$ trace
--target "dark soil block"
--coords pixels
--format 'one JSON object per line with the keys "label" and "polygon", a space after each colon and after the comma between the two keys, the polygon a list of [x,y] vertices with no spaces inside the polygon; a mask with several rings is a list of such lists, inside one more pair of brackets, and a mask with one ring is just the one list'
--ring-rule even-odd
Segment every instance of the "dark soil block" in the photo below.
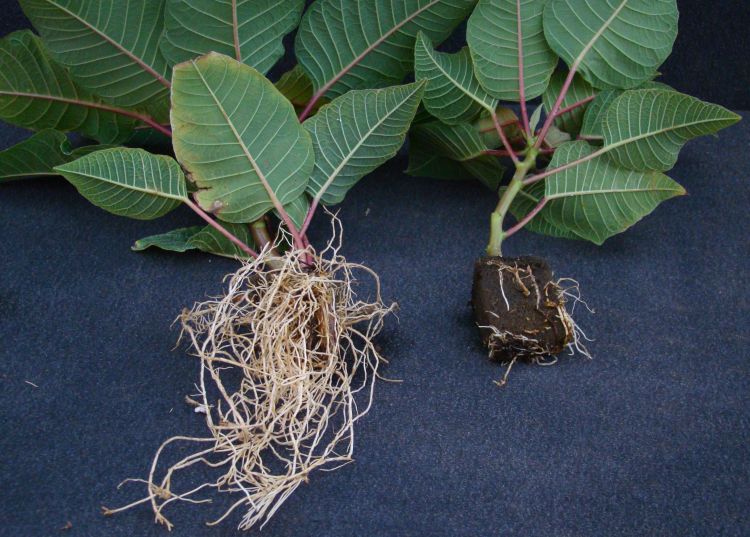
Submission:
{"label": "dark soil block", "polygon": [[472,297],[474,319],[479,327],[483,342],[489,349],[491,358],[503,361],[510,361],[521,358],[532,358],[559,354],[574,337],[573,323],[565,309],[565,298],[561,289],[553,280],[552,270],[544,259],[532,256],[514,257],[483,257],[475,263]]}

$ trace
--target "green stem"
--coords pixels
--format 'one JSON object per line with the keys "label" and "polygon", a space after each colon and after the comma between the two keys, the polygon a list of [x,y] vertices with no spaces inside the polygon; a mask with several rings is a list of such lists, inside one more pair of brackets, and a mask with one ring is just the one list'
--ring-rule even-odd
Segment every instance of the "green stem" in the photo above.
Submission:
{"label": "green stem", "polygon": [[516,166],[516,171],[507,188],[501,197],[495,211],[491,214],[490,231],[490,239],[486,250],[487,256],[498,256],[502,255],[502,243],[507,234],[503,229],[503,223],[513,201],[524,186],[524,179],[528,173],[535,165],[539,151],[532,147],[528,151],[524,160],[519,162]]}

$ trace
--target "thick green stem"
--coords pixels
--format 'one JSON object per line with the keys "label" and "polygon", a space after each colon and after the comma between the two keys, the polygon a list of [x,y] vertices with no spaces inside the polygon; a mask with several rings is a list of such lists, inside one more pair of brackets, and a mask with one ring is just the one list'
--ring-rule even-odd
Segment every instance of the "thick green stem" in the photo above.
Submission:
{"label": "thick green stem", "polygon": [[519,162],[516,166],[516,171],[507,188],[501,197],[495,211],[491,214],[490,231],[490,239],[486,251],[487,255],[492,256],[498,256],[502,255],[502,243],[506,235],[503,229],[503,224],[506,215],[513,201],[524,185],[524,179],[528,173],[535,165],[539,151],[532,147],[528,151],[524,160]]}

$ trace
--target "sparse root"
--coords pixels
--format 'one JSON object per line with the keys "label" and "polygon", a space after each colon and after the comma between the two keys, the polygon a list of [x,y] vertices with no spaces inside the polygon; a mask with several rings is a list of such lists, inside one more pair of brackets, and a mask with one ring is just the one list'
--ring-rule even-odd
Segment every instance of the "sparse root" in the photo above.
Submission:
{"label": "sparse root", "polygon": [[[573,355],[577,353],[588,359],[593,359],[584,342],[591,342],[594,340],[589,338],[574,319],[575,309],[578,303],[583,305],[589,313],[596,313],[581,296],[580,286],[578,282],[571,278],[561,278],[554,283],[555,291],[560,298],[562,311],[561,315],[564,314],[565,324],[568,329],[571,336],[567,345],[569,355]],[[565,303],[571,303],[570,312],[566,312]]]}
{"label": "sparse root", "polygon": [[[188,339],[201,364],[197,401],[209,432],[204,438],[176,437],[166,440],[156,452],[146,484],[147,496],[135,503],[106,513],[110,514],[149,501],[158,522],[172,528],[163,510],[175,501],[206,502],[194,496],[205,489],[234,493],[239,497],[211,525],[219,523],[239,508],[246,510],[238,529],[246,530],[269,519],[314,470],[332,470],[353,461],[354,425],[369,410],[381,357],[372,340],[381,329],[384,316],[395,310],[382,302],[378,276],[365,266],[347,262],[338,252],[340,245],[332,240],[323,252],[314,255],[315,265],[309,268],[297,253],[288,253],[280,260],[267,264],[270,248],[229,276],[225,295],[197,304],[181,314],[182,335]],[[184,492],[175,492],[174,478],[195,464],[207,467],[219,477]],[[160,458],[167,447],[178,442],[196,446],[195,452],[166,468]],[[355,272],[368,274],[376,284],[372,301],[359,300],[354,291]]]}
{"label": "sparse root", "polygon": [[[542,307],[555,309],[555,315],[565,329],[565,345],[570,355],[579,354],[589,359],[593,358],[584,343],[592,341],[572,318],[577,304],[581,304],[591,313],[595,313],[582,298],[579,283],[572,278],[562,278],[554,282],[549,282],[542,291],[537,284],[531,266],[510,265],[495,260],[491,264],[497,265],[500,291],[508,311],[511,309],[504,288],[504,274],[511,275],[510,282],[525,296],[535,295],[536,309],[540,311]],[[537,365],[548,366],[556,364],[558,359],[554,352],[531,333],[522,334],[499,329],[495,326],[479,326],[489,332],[486,342],[490,358],[502,354],[511,358],[501,363],[506,368],[501,379],[494,381],[498,386],[504,386],[507,382],[513,366],[520,360]],[[487,312],[495,317],[499,316],[493,312]],[[565,306],[571,304],[569,313]]]}

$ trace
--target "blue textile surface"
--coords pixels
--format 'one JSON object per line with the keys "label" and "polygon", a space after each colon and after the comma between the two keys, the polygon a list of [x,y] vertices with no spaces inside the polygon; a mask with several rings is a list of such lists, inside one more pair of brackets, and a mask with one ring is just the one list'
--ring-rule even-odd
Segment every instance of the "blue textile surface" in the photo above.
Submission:
{"label": "blue textile surface", "polygon": [[[355,463],[333,473],[317,473],[291,497],[261,534],[274,536],[381,537],[434,536],[750,536],[750,366],[748,348],[748,235],[750,122],[745,121],[716,137],[689,143],[671,175],[686,187],[690,195],[667,202],[634,228],[599,247],[522,233],[508,241],[508,253],[546,255],[558,274],[577,278],[596,315],[577,310],[578,321],[592,338],[593,361],[564,356],[555,367],[516,365],[505,389],[493,384],[503,370],[486,359],[468,310],[472,263],[484,246],[493,196],[476,184],[415,179],[401,174],[405,160],[399,157],[359,184],[340,208],[347,258],[368,264],[381,275],[386,296],[402,305],[397,319],[391,319],[380,341],[390,361],[383,373],[404,382],[378,384],[374,408],[357,428]],[[138,484],[114,488],[123,477],[144,477],[156,447],[171,434],[201,434],[203,421],[182,399],[193,392],[198,363],[181,349],[173,350],[178,331],[169,327],[181,308],[217,291],[234,262],[199,254],[133,253],[128,249],[136,238],[197,222],[191,213],[180,210],[157,222],[138,222],[112,216],[88,204],[62,179],[47,179],[4,184],[0,190],[3,237],[0,244],[0,535],[30,537],[67,534],[94,537],[166,535],[146,506],[108,519],[100,516],[99,505],[116,506],[138,499],[143,490]],[[236,535],[237,515],[216,529],[203,526],[221,506],[175,506],[170,512],[177,536]],[[21,130],[0,127],[0,148],[22,139]],[[328,225],[319,217],[313,230],[313,242],[325,241]],[[71,531],[59,531],[70,520]]]}

